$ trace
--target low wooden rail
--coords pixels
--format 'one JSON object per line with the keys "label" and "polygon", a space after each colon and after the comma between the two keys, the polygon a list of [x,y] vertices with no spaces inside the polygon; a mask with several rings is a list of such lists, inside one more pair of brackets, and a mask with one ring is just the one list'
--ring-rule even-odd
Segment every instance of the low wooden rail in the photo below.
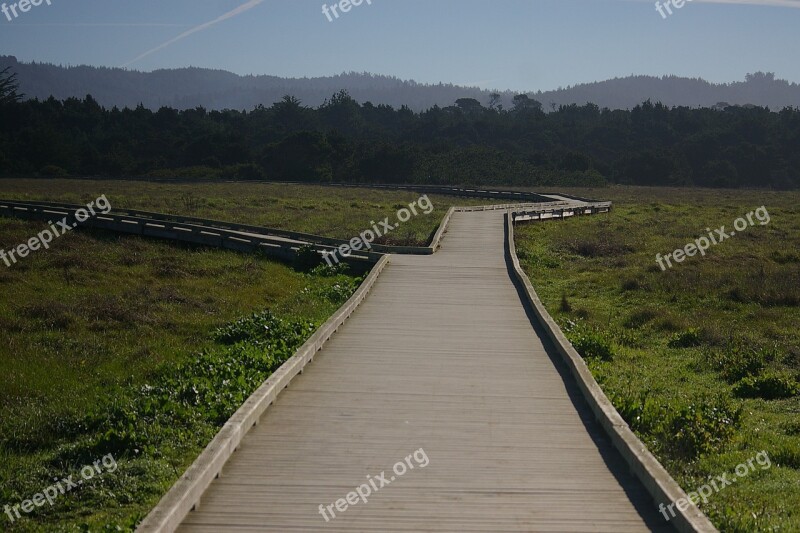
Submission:
{"label": "low wooden rail", "polygon": [[[537,321],[542,327],[569,369],[596,418],[611,439],[613,444],[652,497],[655,502],[667,506],[681,499],[689,502],[688,496],[630,428],[605,394],[580,355],[565,336],[561,329],[546,309],[521,266],[517,255],[514,236],[514,222],[519,221],[542,220],[569,216],[609,212],[611,203],[601,203],[588,208],[586,206],[551,214],[545,210],[535,212],[510,210],[506,215],[506,250],[517,282]],[[682,511],[679,506],[672,523],[681,533],[714,533],[718,531],[698,507],[691,505]]]}
{"label": "low wooden rail", "polygon": [[[332,238],[299,232],[231,222],[226,222],[210,219],[121,208],[115,208],[111,212],[116,215],[125,215],[140,220],[151,220],[160,224],[167,222],[191,225],[206,228],[210,228],[277,237],[303,243],[319,245],[331,250],[349,244],[348,240]],[[394,246],[371,243],[372,253],[382,254],[387,253],[429,255],[435,252],[434,239],[429,246]],[[27,202],[11,200],[0,200],[0,204],[23,207],[29,206],[62,209],[73,211],[82,207],[74,204],[38,201],[34,202]],[[439,228],[446,228],[447,216]]]}
{"label": "low wooden rail", "polygon": [[[80,225],[115,231],[176,240],[210,246],[228,248],[247,252],[260,251],[277,258],[288,260],[294,259],[300,246],[313,243],[321,254],[331,252],[344,245],[348,245],[349,241],[304,233],[252,225],[201,218],[114,207],[110,213],[91,218]],[[540,213],[542,218],[556,218],[569,216],[577,209],[572,202],[552,201],[547,203],[521,203],[451,208],[442,220],[428,246],[395,246],[371,244],[372,250],[353,251],[351,257],[342,257],[344,261],[352,264],[377,262],[382,254],[432,255],[437,249],[453,212],[493,210],[522,209],[524,213]],[[36,201],[0,200],[0,214],[38,220],[44,220],[54,216],[74,216],[75,211],[85,206],[58,202]],[[610,203],[587,204],[586,208],[601,212],[604,205],[610,209]]]}
{"label": "low wooden rail", "polygon": [[[142,219],[150,219],[160,222],[168,221],[178,223],[196,225],[206,227],[277,237],[294,240],[305,243],[316,244],[336,248],[350,241],[340,239],[330,238],[312,234],[259,226],[195,217],[113,207],[113,214],[125,215]],[[424,255],[432,252],[426,247],[415,247],[411,246],[401,247],[382,245],[373,243],[371,248],[380,253],[416,253]],[[55,202],[37,202],[16,202],[22,205],[33,205],[71,209],[76,209],[82,206]],[[1,200],[0,202],[14,202]]]}
{"label": "low wooden rail", "polygon": [[551,208],[547,207],[530,209],[512,207],[510,212],[514,223],[533,221],[539,221],[549,219],[562,219],[575,216],[596,214],[609,212],[612,208],[612,202],[596,202],[583,205],[572,205],[563,207]]}
{"label": "low wooden rail", "polygon": [[[0,214],[24,219],[53,221],[63,218],[68,218],[70,226],[95,228],[118,232],[179,241],[246,252],[260,252],[272,257],[284,260],[292,260],[296,258],[299,250],[307,242],[199,224],[174,221],[152,217],[143,217],[116,213],[98,214],[80,223],[75,220],[75,212],[81,207],[75,206],[50,206],[0,200]],[[343,257],[342,260],[351,264],[368,263],[375,263],[380,260],[382,254],[366,251],[353,251],[349,257]],[[334,251],[334,246],[316,245],[317,251],[321,254]]]}
{"label": "low wooden rail", "polygon": [[[554,200],[544,194],[520,191],[498,190],[487,188],[476,188],[429,185],[397,184],[363,184],[333,183],[324,186],[348,188],[364,188],[408,191],[471,198],[514,200],[518,202],[545,203]],[[582,199],[572,198],[582,201],[591,201]]]}

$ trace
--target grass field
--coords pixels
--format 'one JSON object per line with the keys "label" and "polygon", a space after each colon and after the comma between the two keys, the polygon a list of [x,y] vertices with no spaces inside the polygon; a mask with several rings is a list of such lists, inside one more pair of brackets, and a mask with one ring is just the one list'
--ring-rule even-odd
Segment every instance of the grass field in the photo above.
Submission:
{"label": "grass field", "polygon": [[[0,505],[18,503],[107,454],[113,454],[120,468],[12,524],[0,513],[2,528],[14,531],[99,529],[107,524],[129,529],[162,495],[243,399],[355,289],[358,279],[328,272],[305,273],[258,257],[96,232],[78,232],[59,239],[49,252],[38,252],[12,268],[0,267]],[[722,531],[800,531],[800,400],[797,383],[800,365],[800,194],[614,187],[562,191],[616,202],[612,214],[520,226],[517,231],[519,257],[541,297],[586,360],[599,382],[637,433],[688,492],[766,450],[772,462],[712,496],[702,507]],[[114,206],[229,220],[347,239],[416,199],[415,193],[266,184],[171,184],[60,180],[0,180],[0,197],[86,203],[105,193]],[[654,259],[683,246],[763,205],[769,210],[770,224],[755,226],[663,272]],[[425,244],[449,206],[479,204],[483,201],[431,196],[436,211],[412,219],[391,236],[391,244]],[[42,224],[0,218],[0,248],[8,249],[40,231]]]}
{"label": "grass field", "polygon": [[[712,495],[701,507],[722,532],[800,531],[800,263],[800,193],[788,193],[630,188],[617,187],[603,190],[576,190],[568,192],[615,201],[612,214],[518,226],[516,237],[521,262],[541,298],[586,361],[598,381],[627,421],[688,493],[726,473],[736,481]],[[728,234],[737,218],[754,211],[764,205],[770,216],[769,224],[751,226],[713,247],[703,256],[698,254],[663,270],[656,262],[657,253],[663,256],[724,225]],[[735,468],[764,450],[769,454],[769,468],[758,466],[743,477],[735,476]]]}
{"label": "grass field", "polygon": [[[129,528],[154,505],[246,397],[322,323],[357,288],[358,278],[322,271],[306,273],[260,257],[219,250],[192,248],[153,240],[95,232],[75,232],[55,240],[48,251],[39,250],[10,268],[0,263],[0,531],[38,531],[111,530],[109,524]],[[59,498],[52,507],[46,503],[12,523],[2,506],[22,503],[60,479],[74,474],[110,453],[119,468]],[[0,248],[8,249],[29,239],[44,227],[42,223],[0,218]]]}
{"label": "grass field", "polygon": [[[113,207],[154,211],[269,227],[349,240],[385,217],[395,220],[396,212],[420,197],[412,192],[261,183],[229,183],[173,184],[127,181],[99,181],[56,179],[52,180],[30,179],[0,179],[0,199],[35,200],[85,204],[105,193]],[[427,245],[448,209],[454,205],[484,205],[486,200],[428,195],[435,209],[429,214],[420,213],[389,234],[376,240],[377,244],[400,245]]]}

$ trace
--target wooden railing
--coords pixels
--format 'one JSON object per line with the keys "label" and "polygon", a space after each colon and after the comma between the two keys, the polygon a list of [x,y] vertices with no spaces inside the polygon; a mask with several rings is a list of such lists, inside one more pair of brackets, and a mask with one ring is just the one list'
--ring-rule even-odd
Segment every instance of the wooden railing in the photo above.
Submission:
{"label": "wooden railing", "polygon": [[[246,252],[261,252],[269,256],[284,260],[292,260],[296,258],[301,247],[306,244],[313,244],[320,255],[333,252],[336,247],[283,237],[252,233],[242,229],[234,230],[190,221],[185,217],[183,222],[169,220],[173,217],[157,218],[152,212],[145,217],[119,213],[115,210],[107,214],[99,213],[83,222],[78,223],[75,219],[75,213],[81,206],[47,205],[0,200],[0,214],[24,219],[53,221],[63,218],[69,219],[71,225],[108,230],[123,233],[133,234],[179,241]],[[367,251],[353,251],[350,256],[340,258],[347,263],[377,263],[383,254]]]}

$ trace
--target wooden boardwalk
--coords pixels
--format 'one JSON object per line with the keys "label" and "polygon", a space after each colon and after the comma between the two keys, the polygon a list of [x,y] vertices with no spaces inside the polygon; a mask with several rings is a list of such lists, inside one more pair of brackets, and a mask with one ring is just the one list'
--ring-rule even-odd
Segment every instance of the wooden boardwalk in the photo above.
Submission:
{"label": "wooden boardwalk", "polygon": [[[564,531],[615,532],[667,530],[649,495],[633,476],[597,424],[565,366],[530,321],[509,272],[505,256],[503,211],[454,213],[441,249],[433,256],[393,256],[368,298],[266,413],[258,426],[252,429],[225,468],[181,526],[181,532],[258,531]],[[392,466],[421,447],[430,461],[425,468],[417,467],[346,510],[327,523],[319,512],[320,504],[329,506],[381,471],[393,476]]]}

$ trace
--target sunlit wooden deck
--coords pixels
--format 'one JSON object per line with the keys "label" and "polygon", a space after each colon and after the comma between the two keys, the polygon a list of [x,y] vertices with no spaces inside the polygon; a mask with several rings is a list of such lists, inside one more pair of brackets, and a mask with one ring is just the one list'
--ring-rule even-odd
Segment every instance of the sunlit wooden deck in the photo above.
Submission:
{"label": "sunlit wooden deck", "polygon": [[[441,249],[432,256],[394,256],[361,306],[265,413],[259,425],[251,430],[179,531],[188,532],[254,531],[562,531],[623,532],[667,529],[648,493],[632,475],[597,423],[568,371],[529,318],[508,269],[504,246],[503,211],[454,213]],[[391,474],[392,465],[422,447],[430,462],[409,472],[328,521],[319,512],[320,504],[329,506],[381,471]]]}

